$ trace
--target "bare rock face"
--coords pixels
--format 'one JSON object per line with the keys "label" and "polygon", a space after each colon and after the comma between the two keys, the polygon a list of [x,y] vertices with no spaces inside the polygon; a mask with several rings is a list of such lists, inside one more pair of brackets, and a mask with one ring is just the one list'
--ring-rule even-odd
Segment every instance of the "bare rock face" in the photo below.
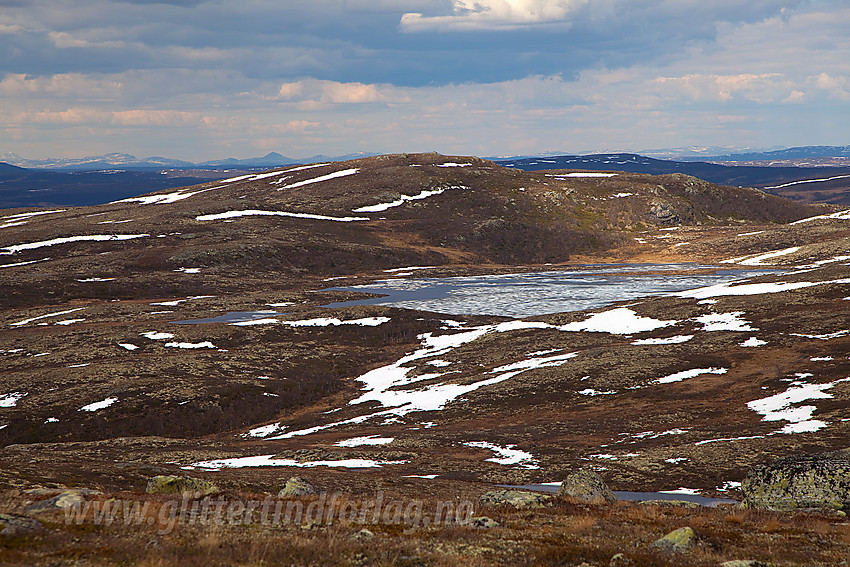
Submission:
{"label": "bare rock face", "polygon": [[774,510],[789,510],[811,508],[820,508],[850,511],[850,449],[838,452],[781,458],[768,465],[754,468],[742,483],[741,489],[744,495],[744,506],[752,508]]}
{"label": "bare rock face", "polygon": [[616,501],[616,497],[604,481],[601,476],[596,473],[585,469],[583,469],[569,475],[561,484],[556,496],[559,498],[568,498],[580,500],[592,503],[602,503]]}
{"label": "bare rock face", "polygon": [[316,489],[305,480],[299,477],[290,477],[284,486],[279,492],[278,496],[282,498],[293,497],[316,494]]}

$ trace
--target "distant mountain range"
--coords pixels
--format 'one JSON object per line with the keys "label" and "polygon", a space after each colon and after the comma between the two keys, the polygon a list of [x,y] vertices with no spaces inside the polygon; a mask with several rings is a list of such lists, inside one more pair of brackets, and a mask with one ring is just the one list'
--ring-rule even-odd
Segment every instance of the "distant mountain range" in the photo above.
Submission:
{"label": "distant mountain range", "polygon": [[119,169],[123,171],[134,170],[145,170],[249,167],[247,168],[265,167],[271,168],[303,163],[314,163],[324,161],[342,161],[375,155],[371,153],[358,153],[332,157],[319,155],[304,159],[289,158],[276,152],[271,152],[262,157],[242,159],[228,158],[197,163],[165,157],[153,157],[139,158],[130,154],[116,153],[80,158],[61,158],[29,159],[23,158],[13,153],[0,154],[0,162],[28,169],[44,169],[60,171],[95,171]]}
{"label": "distant mountain range", "polygon": [[763,151],[729,153],[720,155],[689,157],[685,155],[679,156],[678,159],[688,161],[697,160],[738,162],[743,161],[764,161],[821,158],[850,158],[850,146],[804,146]]}
{"label": "distant mountain range", "polygon": [[[659,175],[678,173],[693,176],[720,185],[739,187],[753,187],[763,189],[772,194],[806,202],[819,202],[843,205],[850,205],[850,166],[820,166],[816,167],[786,166],[750,165],[728,163],[712,163],[705,161],[684,161],[661,160],[636,154],[621,153],[574,156],[570,155],[496,160],[500,165],[525,171],[564,169],[574,169],[594,171],[616,171]],[[758,160],[741,160],[750,162]]]}
{"label": "distant mountain range", "polygon": [[723,165],[704,161],[683,161],[661,160],[636,154],[624,153],[571,155],[496,160],[500,165],[526,171],[550,169],[585,169],[595,171],[619,171],[637,173],[662,174],[681,173],[722,185],[756,187],[760,188],[800,180],[850,173],[850,167],[780,167]]}

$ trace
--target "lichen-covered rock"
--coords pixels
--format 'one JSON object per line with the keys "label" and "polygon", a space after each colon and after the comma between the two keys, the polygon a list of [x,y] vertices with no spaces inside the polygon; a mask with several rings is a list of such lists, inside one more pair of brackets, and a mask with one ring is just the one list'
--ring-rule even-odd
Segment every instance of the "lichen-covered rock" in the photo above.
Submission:
{"label": "lichen-covered rock", "polygon": [[470,522],[473,527],[488,528],[494,528],[500,525],[497,521],[489,517],[485,516],[481,516],[477,517],[473,517]]}
{"label": "lichen-covered rock", "polygon": [[603,503],[615,501],[616,497],[604,481],[601,476],[594,472],[589,470],[583,469],[569,475],[561,484],[557,493],[556,497],[564,499],[567,498],[580,500],[592,503]]}
{"label": "lichen-covered rock", "polygon": [[299,477],[290,477],[284,486],[279,492],[278,496],[282,498],[294,497],[307,495],[316,494],[316,489],[305,480]]}
{"label": "lichen-covered rock", "polygon": [[0,513],[0,536],[26,536],[41,533],[45,531],[43,526],[39,521],[24,515]]}
{"label": "lichen-covered rock", "polygon": [[787,510],[811,508],[821,508],[850,511],[850,452],[846,451],[781,458],[767,465],[752,469],[742,483],[741,489],[744,496],[744,507],[773,510]]}
{"label": "lichen-covered rock", "polygon": [[147,484],[146,492],[150,494],[169,494],[198,493],[201,495],[206,495],[220,492],[220,490],[214,483],[201,479],[184,476],[161,475],[150,478]]}
{"label": "lichen-covered rock", "polygon": [[697,542],[697,538],[693,529],[689,527],[684,527],[673,531],[660,538],[651,544],[650,547],[673,553],[682,553],[687,551],[693,547]]}
{"label": "lichen-covered rock", "polygon": [[507,489],[487,492],[479,498],[479,503],[484,506],[492,506],[511,505],[520,508],[540,508],[551,502],[552,496],[533,492]]}
{"label": "lichen-covered rock", "polygon": [[66,490],[59,494],[26,507],[25,511],[28,513],[37,513],[53,511],[59,509],[71,508],[82,505],[85,501],[85,497],[81,491],[77,490]]}

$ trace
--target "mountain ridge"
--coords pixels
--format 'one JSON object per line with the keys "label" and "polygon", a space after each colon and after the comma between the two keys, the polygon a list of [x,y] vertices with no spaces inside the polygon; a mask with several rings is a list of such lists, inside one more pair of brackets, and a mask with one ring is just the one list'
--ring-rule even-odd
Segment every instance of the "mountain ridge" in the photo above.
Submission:
{"label": "mountain ridge", "polygon": [[130,154],[115,152],[106,154],[89,156],[81,158],[59,158],[25,159],[13,153],[0,154],[0,162],[29,169],[43,169],[59,171],[94,171],[107,169],[138,170],[156,170],[168,168],[179,169],[187,169],[211,167],[277,167],[305,163],[313,163],[321,161],[343,161],[376,154],[362,152],[335,157],[319,155],[303,159],[290,158],[275,152],[270,152],[264,156],[253,158],[232,158],[217,159],[195,162],[165,157],[151,157],[139,158]]}

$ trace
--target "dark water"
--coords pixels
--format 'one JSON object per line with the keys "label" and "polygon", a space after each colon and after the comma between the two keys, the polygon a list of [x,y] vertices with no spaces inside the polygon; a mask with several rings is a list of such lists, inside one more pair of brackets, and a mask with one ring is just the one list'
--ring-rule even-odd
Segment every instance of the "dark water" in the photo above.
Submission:
{"label": "dark water", "polygon": [[[366,285],[330,288],[322,291],[357,291],[386,295],[379,298],[333,303],[324,306],[329,308],[358,305],[385,305],[458,315],[486,314],[521,318],[530,316],[598,308],[615,302],[671,293],[743,279],[777,271],[766,269],[739,270],[694,264],[610,264],[585,266],[578,270],[443,278],[389,279]],[[700,269],[698,274],[665,273]]]}
{"label": "dark water", "polygon": [[230,312],[219,316],[207,318],[175,321],[169,322],[175,324],[195,324],[218,323],[232,323],[241,322],[264,318],[286,314],[273,311],[253,311],[251,312]]}
{"label": "dark water", "polygon": [[[682,501],[693,502],[704,506],[715,507],[721,504],[736,504],[739,502],[731,499],[711,498],[698,495],[682,494],[673,494],[661,492],[643,492],[621,491],[613,491],[615,495],[619,500],[628,501]],[[555,493],[559,490],[559,485],[537,484],[531,484],[527,485],[499,485],[511,488],[543,492]]]}

